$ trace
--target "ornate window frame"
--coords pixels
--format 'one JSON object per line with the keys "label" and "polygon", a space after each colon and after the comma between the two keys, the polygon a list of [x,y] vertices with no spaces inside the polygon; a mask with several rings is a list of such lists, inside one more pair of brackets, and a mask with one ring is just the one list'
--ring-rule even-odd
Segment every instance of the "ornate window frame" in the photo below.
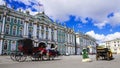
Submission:
{"label": "ornate window frame", "polygon": [[10,24],[6,24],[5,27],[5,34],[10,34]]}
{"label": "ornate window frame", "polygon": [[15,36],[17,35],[17,26],[15,24],[12,28],[12,35],[16,35]]}
{"label": "ornate window frame", "polygon": [[21,19],[20,21],[20,25],[23,25],[24,24],[24,20]]}
{"label": "ornate window frame", "polygon": [[19,36],[23,36],[23,27],[20,27],[19,30]]}
{"label": "ornate window frame", "polygon": [[11,17],[9,16],[8,15],[6,21],[9,22],[11,21]]}
{"label": "ornate window frame", "polygon": [[18,21],[16,17],[14,17],[14,24],[17,24]]}
{"label": "ornate window frame", "polygon": [[33,34],[33,29],[31,28],[29,28],[28,31],[29,33],[28,34],[31,39]]}

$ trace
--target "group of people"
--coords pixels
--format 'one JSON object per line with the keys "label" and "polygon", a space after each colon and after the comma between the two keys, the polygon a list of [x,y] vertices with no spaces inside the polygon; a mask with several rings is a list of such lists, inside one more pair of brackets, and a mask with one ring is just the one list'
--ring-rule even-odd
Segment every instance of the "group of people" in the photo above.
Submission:
{"label": "group of people", "polygon": [[40,52],[43,56],[45,53],[48,57],[52,52],[52,54],[56,54],[57,50],[57,46],[53,45],[50,46],[50,45],[47,46],[39,45],[39,50],[42,52]]}

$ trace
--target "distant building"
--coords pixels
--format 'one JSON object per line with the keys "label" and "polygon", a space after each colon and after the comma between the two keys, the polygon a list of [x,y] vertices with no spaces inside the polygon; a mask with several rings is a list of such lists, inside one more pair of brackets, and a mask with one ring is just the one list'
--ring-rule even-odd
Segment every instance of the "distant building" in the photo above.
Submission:
{"label": "distant building", "polygon": [[85,35],[81,33],[76,33],[76,54],[81,54],[84,47],[85,48],[86,48],[90,54],[96,53],[96,44],[97,46],[96,40],[88,35]]}
{"label": "distant building", "polygon": [[112,49],[110,50],[114,53],[120,53],[120,38],[119,38],[112,40],[104,42],[106,43],[106,47]]}

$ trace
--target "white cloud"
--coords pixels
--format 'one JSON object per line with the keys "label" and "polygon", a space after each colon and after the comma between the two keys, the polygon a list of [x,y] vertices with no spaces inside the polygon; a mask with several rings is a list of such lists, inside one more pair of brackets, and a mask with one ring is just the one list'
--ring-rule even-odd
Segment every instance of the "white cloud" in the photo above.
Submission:
{"label": "white cloud", "polygon": [[119,26],[120,24],[120,12],[116,12],[115,14],[114,12],[114,16],[109,18],[108,21],[112,23],[109,23],[112,25],[110,26],[116,27],[114,26]]}
{"label": "white cloud", "polygon": [[[58,1],[54,0],[48,1],[50,0],[41,0],[41,3],[43,3],[45,8],[45,12],[50,16],[52,16],[55,21],[56,19],[62,21],[70,20],[68,19],[69,17],[69,15],[74,15],[74,16],[82,18],[83,22],[85,18],[88,17],[92,18],[94,21],[94,23],[93,24],[98,27],[100,28],[104,27],[107,23],[106,20],[107,21],[108,21],[107,16],[109,13],[118,11],[120,6],[120,4],[119,6],[120,0],[115,0],[117,1],[111,0],[97,0],[93,1],[89,0],[60,0]],[[108,24],[112,24],[110,23],[108,23]]]}
{"label": "white cloud", "polygon": [[86,34],[92,36],[92,37],[101,42],[103,42],[105,38],[106,37],[102,34],[97,34],[92,30],[85,33]]}
{"label": "white cloud", "polygon": [[21,2],[27,5],[31,5],[31,1],[33,3],[37,3],[31,8],[34,8],[38,10],[39,12],[39,7],[37,6],[38,2],[42,3],[44,6],[45,13],[50,17],[52,17],[52,19],[57,20],[61,22],[69,20],[69,15],[72,15],[82,19],[83,22],[86,23],[85,18],[88,17],[93,19],[93,23],[95,27],[96,26],[102,29],[106,24],[110,24],[114,26],[117,26],[115,25],[119,24],[119,19],[120,21],[119,16],[120,18],[119,12],[118,14],[116,13],[115,16],[109,19],[107,17],[108,14],[112,12],[115,12],[119,11],[120,6],[119,2],[120,4],[120,0],[94,0],[96,1],[88,0],[13,0],[16,1]]}
{"label": "white cloud", "polygon": [[97,34],[92,30],[87,32],[86,33],[86,34],[91,36],[96,39],[98,43],[100,43],[106,41],[112,40],[118,38],[120,38],[120,32],[114,32],[116,33],[106,35],[106,36],[102,34]]}
{"label": "white cloud", "polygon": [[102,21],[104,22],[98,23],[100,22],[93,24],[96,26],[100,28],[101,29],[109,22],[106,20]]}
{"label": "white cloud", "polygon": [[2,5],[6,3],[2,0],[0,0],[0,5]]}

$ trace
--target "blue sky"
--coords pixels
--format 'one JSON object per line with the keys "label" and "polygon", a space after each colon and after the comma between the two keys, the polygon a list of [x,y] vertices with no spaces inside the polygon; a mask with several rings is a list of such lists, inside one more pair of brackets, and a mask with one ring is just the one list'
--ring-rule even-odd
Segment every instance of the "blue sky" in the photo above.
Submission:
{"label": "blue sky", "polygon": [[[7,4],[8,2],[8,6],[10,9],[13,5],[16,11],[17,10],[20,8],[24,11],[29,10],[32,15],[36,14],[36,13],[44,11],[46,15],[48,15],[52,20],[60,22],[61,24],[65,23],[67,27],[72,28],[74,28],[75,32],[77,32],[79,31],[89,35],[93,37],[100,42],[111,40],[116,38],[120,38],[120,5],[120,0],[87,0],[6,0]],[[0,5],[4,4],[4,1],[2,0],[0,0]],[[43,5],[44,6],[39,6],[39,4]]]}

